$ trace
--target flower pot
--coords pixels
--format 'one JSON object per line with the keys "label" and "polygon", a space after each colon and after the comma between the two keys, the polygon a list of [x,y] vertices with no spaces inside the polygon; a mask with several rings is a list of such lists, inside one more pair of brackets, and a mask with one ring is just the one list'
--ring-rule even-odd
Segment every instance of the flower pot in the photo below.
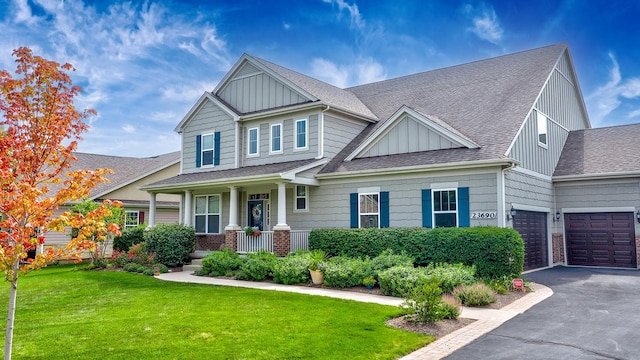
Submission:
{"label": "flower pot", "polygon": [[373,285],[366,285],[366,287],[368,290],[372,290],[373,289]]}
{"label": "flower pot", "polygon": [[324,281],[324,274],[319,270],[309,270],[309,272],[310,272],[313,284],[319,285],[323,283]]}

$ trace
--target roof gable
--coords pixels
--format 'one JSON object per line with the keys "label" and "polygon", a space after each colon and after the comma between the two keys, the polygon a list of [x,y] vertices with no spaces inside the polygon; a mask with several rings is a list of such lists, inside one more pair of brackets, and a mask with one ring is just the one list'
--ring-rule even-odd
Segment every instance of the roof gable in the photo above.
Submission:
{"label": "roof gable", "polygon": [[209,102],[210,102],[217,106],[231,117],[236,121],[238,121],[240,116],[224,103],[215,97],[210,93],[205,91],[198,100],[191,108],[176,127],[175,126],[174,131],[181,134],[196,113],[197,114],[199,110]]}

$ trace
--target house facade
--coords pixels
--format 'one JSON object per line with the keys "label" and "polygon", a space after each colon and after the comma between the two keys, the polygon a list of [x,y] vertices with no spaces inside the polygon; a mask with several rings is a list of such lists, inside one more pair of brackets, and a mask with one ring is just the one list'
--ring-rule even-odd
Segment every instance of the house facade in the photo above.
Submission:
{"label": "house facade", "polygon": [[[581,155],[564,151],[570,134],[591,128],[567,44],[556,45],[373,83],[342,89],[248,54],[243,54],[212,92],[205,92],[175,128],[182,138],[180,175],[143,186],[150,195],[150,225],[155,221],[153,205],[161,194],[180,195],[182,223],[196,227],[198,249],[217,249],[224,245],[243,253],[263,248],[281,255],[305,247],[309,230],[316,228],[483,226],[514,227],[525,240],[525,270],[570,263],[580,251],[566,241],[564,218],[583,209],[634,214],[639,205],[636,179],[636,202],[627,206],[603,206],[594,193],[591,205],[572,206],[566,191],[576,191],[571,180],[558,172],[561,158]],[[262,230],[260,236],[248,236],[243,230],[248,226]],[[633,246],[638,229],[633,221]]]}

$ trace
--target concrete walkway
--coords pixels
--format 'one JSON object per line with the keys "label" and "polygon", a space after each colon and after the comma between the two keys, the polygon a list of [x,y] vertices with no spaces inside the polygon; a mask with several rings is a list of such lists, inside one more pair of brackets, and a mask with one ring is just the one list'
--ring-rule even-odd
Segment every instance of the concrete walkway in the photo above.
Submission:
{"label": "concrete walkway", "polygon": [[[435,341],[424,347],[399,359],[401,360],[429,360],[441,359],[449,355],[483,335],[495,329],[508,320],[524,312],[536,304],[549,297],[553,294],[552,290],[546,286],[534,283],[533,287],[536,291],[530,293],[499,310],[463,307],[460,317],[474,319],[476,321]],[[157,278],[168,281],[238,287],[267,290],[289,292],[311,295],[323,296],[393,306],[399,306],[404,300],[397,298],[356,292],[309,287],[260,282],[243,281],[196,276],[189,272],[176,272],[163,274]]]}

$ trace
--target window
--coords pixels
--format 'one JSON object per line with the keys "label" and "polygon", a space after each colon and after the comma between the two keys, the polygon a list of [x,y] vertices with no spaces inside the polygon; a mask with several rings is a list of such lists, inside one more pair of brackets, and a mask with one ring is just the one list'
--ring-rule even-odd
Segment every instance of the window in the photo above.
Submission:
{"label": "window", "polygon": [[257,128],[250,128],[248,132],[248,155],[258,155],[259,153],[259,139],[258,135],[259,133],[259,129]]}
{"label": "window", "polygon": [[308,190],[307,186],[300,185],[296,185],[295,188],[295,195],[294,197],[295,205],[294,207],[295,211],[308,211]]}
{"label": "window", "polygon": [[360,220],[359,228],[378,228],[379,226],[380,213],[379,198],[379,193],[360,193],[359,196],[359,222]]}
{"label": "window", "polygon": [[539,112],[537,112],[537,126],[538,140],[538,144],[544,146],[545,148],[548,144],[547,131],[547,117]]}
{"label": "window", "polygon": [[203,166],[208,165],[214,165],[214,134],[204,134],[201,139],[202,143],[201,142],[202,164]]}
{"label": "window", "polygon": [[273,153],[281,153],[282,151],[282,133],[281,135],[282,124],[272,124],[270,130],[271,128],[270,135],[271,141],[270,152]]}
{"label": "window", "polygon": [[220,199],[220,195],[209,195],[205,196],[195,196],[195,232],[198,233],[219,234],[221,228]]}
{"label": "window", "polygon": [[438,190],[433,192],[433,210],[435,227],[457,227],[457,197],[456,190]]}
{"label": "window", "polygon": [[295,121],[295,149],[307,149],[307,120],[305,119]]}
{"label": "window", "polygon": [[126,228],[130,228],[137,227],[140,223],[140,212],[138,211],[125,211],[125,219],[124,224],[125,230]]}

